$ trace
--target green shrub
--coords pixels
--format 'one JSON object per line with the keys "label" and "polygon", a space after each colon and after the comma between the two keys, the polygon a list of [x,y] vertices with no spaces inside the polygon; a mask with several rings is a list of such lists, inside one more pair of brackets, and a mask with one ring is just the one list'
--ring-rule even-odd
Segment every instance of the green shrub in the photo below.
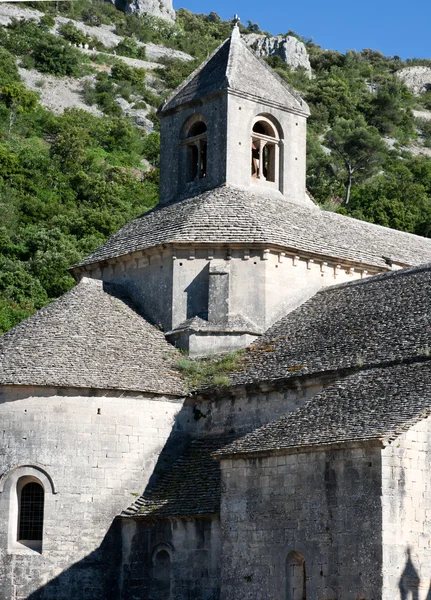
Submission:
{"label": "green shrub", "polygon": [[59,76],[72,76],[79,77],[82,73],[81,65],[82,59],[81,53],[75,48],[70,46],[63,40],[54,36],[50,36],[50,39],[43,39],[37,42],[34,47],[32,56],[35,62],[35,66],[39,71]]}
{"label": "green shrub", "polygon": [[0,81],[2,85],[20,80],[18,71],[15,60],[12,54],[5,49],[0,46]]}
{"label": "green shrub", "polygon": [[229,373],[242,369],[242,357],[243,351],[240,350],[223,355],[202,359],[198,359],[180,358],[178,362],[178,368],[184,375],[186,379],[188,387],[191,390],[211,386],[227,386],[230,384]]}
{"label": "green shrub", "polygon": [[58,31],[60,35],[73,44],[83,44],[87,43],[90,45],[92,41],[90,37],[80,30],[70,21],[61,24]]}

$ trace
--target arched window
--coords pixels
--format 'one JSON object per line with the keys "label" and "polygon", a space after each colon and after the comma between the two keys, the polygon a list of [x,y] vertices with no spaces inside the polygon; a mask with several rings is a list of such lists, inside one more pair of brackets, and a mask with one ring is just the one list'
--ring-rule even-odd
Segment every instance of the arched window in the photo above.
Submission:
{"label": "arched window", "polygon": [[13,468],[0,476],[0,507],[9,507],[9,512],[7,538],[8,552],[42,552],[42,543],[45,539],[44,532],[44,510],[52,514],[54,507],[54,496],[57,492],[51,477],[43,468],[37,465],[21,465]]}
{"label": "arched window", "polygon": [[169,600],[171,593],[171,553],[170,555],[171,548],[168,548],[168,544],[163,544],[158,546],[153,554],[152,579],[152,590],[154,598],[158,600]]}
{"label": "arched window", "polygon": [[19,480],[17,488],[18,496],[18,541],[25,544],[28,542],[42,541],[44,508],[44,490],[40,482],[32,481],[26,483],[23,477],[24,481]]}
{"label": "arched window", "polygon": [[277,129],[271,121],[263,115],[259,115],[255,120],[252,128],[251,145],[251,174],[253,179],[261,183],[268,182],[274,184],[278,184],[279,169],[278,165],[279,161],[279,150],[280,140]]}
{"label": "arched window", "polygon": [[286,600],[306,600],[306,585],[305,562],[304,556],[296,551],[291,551],[286,558]]}
{"label": "arched window", "polygon": [[185,138],[181,143],[186,146],[187,156],[187,165],[186,182],[196,182],[205,178],[207,170],[207,129],[206,124],[202,121],[195,121],[189,129]]}

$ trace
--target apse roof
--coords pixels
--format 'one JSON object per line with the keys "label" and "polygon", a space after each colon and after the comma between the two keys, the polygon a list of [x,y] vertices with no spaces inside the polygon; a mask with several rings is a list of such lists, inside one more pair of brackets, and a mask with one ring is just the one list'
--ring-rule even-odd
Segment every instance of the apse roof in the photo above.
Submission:
{"label": "apse roof", "polygon": [[231,37],[221,44],[210,57],[197,68],[169,97],[159,110],[160,113],[167,112],[185,104],[194,102],[205,96],[221,90],[229,90],[261,100],[268,104],[280,106],[307,115],[309,114],[308,106],[296,92],[274,72],[270,68],[267,64],[253,53],[241,38],[238,27],[234,27]]}
{"label": "apse roof", "polygon": [[0,337],[0,384],[21,385],[34,385],[125,390],[172,395],[183,395],[183,382],[176,366],[180,354],[166,341],[162,332],[148,322],[134,308],[117,287],[100,281],[84,278],[76,287]]}
{"label": "apse roof", "polygon": [[164,206],[159,205],[126,225],[75,267],[95,263],[164,244],[201,243],[241,244],[248,247],[254,244],[262,244],[282,247],[288,250],[361,263],[365,265],[386,268],[391,261],[405,265],[415,265],[431,261],[431,239],[426,238],[376,225],[334,213],[290,202],[284,198],[266,198],[252,192],[226,186],[221,186],[199,195]]}

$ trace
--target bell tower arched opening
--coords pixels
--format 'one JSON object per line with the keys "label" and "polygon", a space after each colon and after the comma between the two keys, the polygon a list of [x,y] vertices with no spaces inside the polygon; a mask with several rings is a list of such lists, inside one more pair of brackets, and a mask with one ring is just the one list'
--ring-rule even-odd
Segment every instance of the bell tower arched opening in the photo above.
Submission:
{"label": "bell tower arched opening", "polygon": [[182,147],[186,155],[186,183],[198,182],[206,178],[207,170],[207,127],[203,119],[195,120],[190,124],[186,125],[185,130],[185,134],[181,142]]}
{"label": "bell tower arched opening", "polygon": [[279,169],[280,155],[280,144],[281,140],[278,129],[272,121],[267,117],[263,115],[258,115],[254,120],[251,135],[251,176],[254,181],[260,184],[269,185],[279,189],[280,167]]}

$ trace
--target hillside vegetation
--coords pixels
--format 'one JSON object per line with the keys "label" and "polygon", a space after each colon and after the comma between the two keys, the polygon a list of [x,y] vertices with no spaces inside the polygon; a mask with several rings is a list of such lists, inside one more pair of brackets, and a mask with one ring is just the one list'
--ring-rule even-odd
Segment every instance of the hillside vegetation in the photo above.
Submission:
{"label": "hillside vegetation", "polygon": [[[155,107],[229,34],[232,26],[213,13],[207,16],[179,10],[175,26],[151,17],[125,16],[110,4],[97,1],[81,0],[55,3],[25,3],[46,13],[39,21],[14,21],[0,30],[0,334],[69,289],[75,284],[66,269],[99,245],[126,222],[155,205],[158,194],[159,135]],[[431,148],[431,120],[415,119],[413,110],[431,110],[431,91],[416,98],[396,77],[396,71],[410,65],[429,65],[427,60],[404,61],[369,50],[344,54],[322,50],[310,40],[305,40],[315,77],[310,79],[301,71],[293,72],[278,57],[267,58],[270,65],[305,97],[313,112],[309,121],[307,186],[310,192],[323,207],[391,227],[427,236],[431,234],[431,159],[417,154]],[[83,110],[69,109],[58,115],[41,106],[37,92],[26,89],[17,67],[39,71],[43,87],[43,74],[87,79],[82,94],[84,102],[104,113],[103,119]],[[106,25],[122,39],[113,52],[97,39],[86,34],[69,22],[54,30],[54,18],[60,15],[94,27]],[[191,55],[193,60],[185,61],[167,56],[143,69],[123,63],[122,56],[145,61],[147,43],[159,44]],[[147,133],[123,113],[124,102],[136,111],[142,110],[154,125],[153,133]],[[87,54],[74,46],[87,43],[99,52]],[[242,32],[259,32],[257,25],[249,22]]]}

